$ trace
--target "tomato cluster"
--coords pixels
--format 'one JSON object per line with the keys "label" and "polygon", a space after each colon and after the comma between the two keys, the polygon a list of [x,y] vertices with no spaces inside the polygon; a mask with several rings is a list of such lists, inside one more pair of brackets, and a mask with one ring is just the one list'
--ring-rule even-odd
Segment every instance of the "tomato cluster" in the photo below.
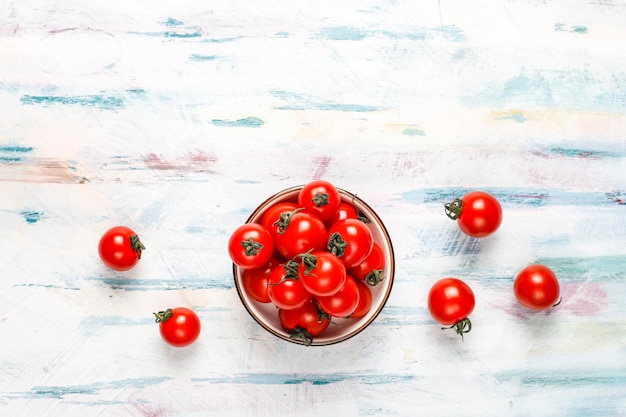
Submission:
{"label": "tomato cluster", "polygon": [[[428,308],[434,320],[461,335],[470,331],[472,326],[469,316],[475,307],[475,296],[469,285],[457,278],[448,277],[439,280],[432,285],[428,295]],[[450,219],[456,220],[461,231],[473,238],[484,238],[495,232],[502,223],[502,209],[500,203],[494,196],[482,191],[473,191],[445,205],[445,212]],[[534,264],[526,267],[519,272],[514,281],[513,289],[515,296],[520,304],[532,310],[545,310],[558,305],[560,292],[559,284],[555,274],[548,267],[538,264]]]}
{"label": "tomato cluster", "polygon": [[372,307],[372,293],[370,287],[376,285],[382,280],[385,260],[382,249],[375,240],[369,227],[354,205],[343,201],[337,188],[325,180],[315,180],[305,185],[293,201],[280,201],[268,207],[257,222],[244,224],[235,229],[229,240],[228,251],[232,262],[242,269],[241,277],[243,290],[253,299],[261,303],[272,303],[277,307],[279,321],[292,339],[308,344],[327,329],[333,317],[356,319],[365,316]]}

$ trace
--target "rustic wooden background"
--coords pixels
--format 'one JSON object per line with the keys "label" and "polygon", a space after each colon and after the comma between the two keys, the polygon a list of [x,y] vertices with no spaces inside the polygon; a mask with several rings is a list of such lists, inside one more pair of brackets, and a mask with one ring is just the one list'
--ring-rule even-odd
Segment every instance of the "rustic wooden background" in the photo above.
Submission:
{"label": "rustic wooden background", "polygon": [[[279,416],[626,416],[626,16],[625,1],[537,0],[455,1],[253,1],[0,0],[0,415],[10,417],[122,416],[126,417]],[[365,199],[385,222],[394,244],[397,265],[394,289],[380,317],[360,335],[338,345],[307,348],[282,341],[259,328],[242,306],[235,290],[226,245],[229,235],[269,194],[321,177]],[[459,276],[471,285],[477,297],[473,331],[462,340],[433,322],[425,306],[429,285],[444,276]],[[489,191],[501,199],[505,219],[497,234],[479,241],[463,236],[444,213],[442,204],[474,188]],[[513,276],[531,261],[551,266],[561,281],[563,302],[549,313],[532,313],[517,305],[512,292]],[[147,247],[139,266],[127,273],[115,273],[102,266],[95,247],[103,231],[119,223],[135,228]],[[177,350],[162,342],[151,312],[173,306],[191,306],[201,317],[204,332],[192,347]]]}

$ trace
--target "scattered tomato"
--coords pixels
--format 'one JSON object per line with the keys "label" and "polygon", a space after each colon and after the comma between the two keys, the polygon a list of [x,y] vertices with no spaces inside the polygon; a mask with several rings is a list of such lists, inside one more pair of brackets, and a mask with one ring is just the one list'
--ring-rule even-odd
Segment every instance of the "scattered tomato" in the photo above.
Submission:
{"label": "scattered tomato", "polygon": [[534,264],[526,267],[518,274],[514,282],[514,292],[517,299],[521,304],[528,308],[535,310],[545,310],[552,307],[559,302],[560,288],[558,280],[556,276],[552,270],[545,266],[540,264]]}
{"label": "scattered tomato", "polygon": [[455,329],[456,333],[462,336],[471,330],[471,323],[468,317],[473,311],[475,304],[475,299],[474,294],[470,287],[464,282],[456,278],[444,278],[437,281],[431,288],[428,295],[428,307],[431,315],[438,323]]}
{"label": "scattered tomato", "polygon": [[125,226],[115,226],[104,233],[99,242],[98,249],[101,260],[110,268],[117,271],[125,271],[130,269],[136,265],[140,258],[145,247],[139,239],[138,235],[131,229]]}
{"label": "scattered tomato", "polygon": [[482,191],[474,191],[467,194],[460,199],[457,199],[445,205],[446,213],[449,218],[458,221],[459,228],[466,234],[472,237],[478,238],[482,238],[490,235],[498,229],[502,221],[502,211],[500,203],[494,196]]}
{"label": "scattered tomato", "polygon": [[199,336],[201,329],[200,319],[194,311],[185,307],[180,307],[169,309],[155,313],[157,323],[159,323],[159,327],[162,338],[169,344],[176,347],[184,347],[193,343]]}

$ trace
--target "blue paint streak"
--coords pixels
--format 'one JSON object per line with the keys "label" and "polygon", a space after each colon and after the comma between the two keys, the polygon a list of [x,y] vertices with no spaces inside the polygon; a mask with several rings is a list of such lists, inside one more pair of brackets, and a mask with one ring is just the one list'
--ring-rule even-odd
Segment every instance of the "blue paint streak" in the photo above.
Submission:
{"label": "blue paint streak", "polygon": [[374,33],[369,31],[347,26],[342,26],[338,27],[332,27],[326,28],[319,32],[318,36],[326,39],[343,41],[347,40],[352,41],[359,41],[374,35]]}
{"label": "blue paint streak", "polygon": [[218,57],[214,55],[207,55],[195,54],[191,54],[189,58],[190,61],[202,62],[207,61],[213,61],[217,59]]}
{"label": "blue paint streak", "polygon": [[28,153],[33,151],[32,147],[17,146],[11,145],[0,145],[0,152],[19,153]]}
{"label": "blue paint streak", "polygon": [[305,374],[289,373],[285,374],[273,373],[262,373],[228,376],[201,378],[192,378],[192,381],[200,383],[221,384],[246,384],[269,385],[299,385],[303,384],[312,385],[326,385],[345,381],[349,381],[372,385],[400,383],[404,383],[413,382],[419,378],[413,375],[381,374],[379,371],[361,374],[345,373],[321,374],[313,374],[309,373]]}
{"label": "blue paint streak", "polygon": [[182,289],[196,290],[205,289],[231,289],[236,288],[232,277],[217,278],[201,277],[194,278],[148,279],[126,278],[91,277],[86,280],[98,281],[114,290],[133,291],[148,291],[153,290],[170,291],[174,291]]}
{"label": "blue paint streak", "polygon": [[0,163],[10,163],[23,161],[25,159],[24,155],[33,151],[33,147],[27,147],[11,145],[0,145],[0,153],[4,153],[6,155],[0,155]]}
{"label": "blue paint streak", "polygon": [[434,28],[419,27],[406,31],[399,32],[384,30],[369,30],[348,26],[338,26],[325,28],[316,34],[316,38],[338,41],[362,41],[368,38],[377,37],[383,37],[396,40],[424,41],[424,40],[443,37],[446,40],[454,42],[461,42],[466,40],[466,36],[462,30],[456,26],[452,25],[448,25]]}
{"label": "blue paint streak", "polygon": [[227,127],[239,127],[256,128],[264,126],[264,121],[258,118],[254,117],[248,117],[244,118],[235,120],[228,120],[216,119],[212,120],[212,124],[216,126]]}
{"label": "blue paint streak", "polygon": [[23,210],[25,211],[20,212],[20,214],[24,219],[27,223],[32,224],[37,222],[41,219],[44,214],[44,213],[33,211]]}
{"label": "blue paint streak", "polygon": [[573,148],[554,147],[544,150],[546,154],[562,156],[572,158],[596,159],[613,158],[622,158],[625,156],[619,153],[604,151],[589,150]]}
{"label": "blue paint streak", "polygon": [[277,32],[275,35],[280,38],[289,38],[291,33],[282,31],[281,32]]}
{"label": "blue paint streak", "polygon": [[353,112],[368,112],[384,110],[384,108],[369,105],[342,103],[337,103],[319,99],[303,94],[292,92],[277,90],[272,90],[269,94],[290,103],[276,107],[278,110],[315,110],[330,111]]}
{"label": "blue paint streak", "polygon": [[557,23],[554,25],[555,31],[564,32],[566,32],[580,34],[587,34],[588,30],[587,26],[577,25],[569,26],[563,23]]}
{"label": "blue paint streak", "polygon": [[58,386],[37,386],[28,391],[23,394],[23,398],[34,399],[48,398],[62,400],[67,396],[76,395],[97,395],[104,390],[118,390],[128,388],[140,389],[148,386],[157,385],[172,378],[160,377],[155,377],[151,378],[141,378],[112,381],[104,383],[98,382],[90,384],[80,385]]}
{"label": "blue paint streak", "polygon": [[402,131],[403,136],[404,135],[409,136],[425,136],[425,132],[423,130],[415,128],[407,128]]}
{"label": "blue paint streak", "polygon": [[163,21],[163,25],[171,27],[175,26],[179,26],[183,25],[183,23],[182,21],[169,17],[164,23]]}
{"label": "blue paint streak", "polygon": [[513,113],[500,117],[498,117],[497,120],[511,120],[518,123],[523,123],[527,121],[528,120],[523,114],[519,113]]}
{"label": "blue paint streak", "polygon": [[198,31],[188,33],[172,32],[167,31],[163,33],[163,36],[167,38],[180,38],[184,39],[189,38],[198,38],[202,36],[202,34]]}
{"label": "blue paint streak", "polygon": [[76,105],[88,107],[92,107],[107,110],[111,110],[124,107],[124,103],[123,99],[114,96],[96,95],[74,96],[34,95],[23,95],[20,100],[23,105],[40,105],[47,106],[55,104],[68,105]]}

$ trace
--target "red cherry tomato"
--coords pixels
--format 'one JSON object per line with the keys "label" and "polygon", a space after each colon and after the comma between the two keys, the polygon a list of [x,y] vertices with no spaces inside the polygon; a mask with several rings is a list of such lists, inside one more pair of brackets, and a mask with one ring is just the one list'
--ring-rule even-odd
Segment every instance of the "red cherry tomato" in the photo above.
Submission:
{"label": "red cherry tomato", "polygon": [[493,196],[485,192],[479,191],[474,191],[467,194],[461,199],[457,199],[445,205],[447,216],[454,220],[458,220],[458,226],[464,233],[472,237],[481,238],[488,236],[498,229],[502,221],[502,210],[499,201]]}
{"label": "red cherry tomato", "polygon": [[125,271],[130,269],[135,266],[141,257],[142,252],[145,248],[134,231],[126,226],[116,226],[105,232],[101,238],[98,245],[99,255],[103,262],[110,268],[117,271]]}
{"label": "red cherry tomato", "polygon": [[267,228],[270,232],[274,233],[276,229],[275,223],[277,223],[280,219],[280,214],[284,212],[287,213],[291,212],[297,208],[296,204],[292,202],[280,202],[271,206],[266,210],[261,218],[260,223]]}
{"label": "red cherry tomato", "polygon": [[259,268],[268,263],[274,253],[274,240],[268,230],[262,225],[255,223],[247,223],[238,227],[232,234],[229,240],[228,247],[229,255],[234,263],[244,269],[252,269]]}
{"label": "red cherry tomato", "polygon": [[310,301],[300,308],[287,310],[279,309],[279,319],[282,326],[286,331],[290,332],[290,338],[306,345],[310,345],[315,337],[320,336],[329,326],[331,317],[320,310],[316,302]]}
{"label": "red cherry tomato", "polygon": [[348,219],[346,218],[358,219],[358,214],[356,208],[352,204],[342,201],[339,206],[334,219],[332,223],[335,223],[341,220]]}
{"label": "red cherry tomato", "polygon": [[346,280],[346,270],[344,265],[341,260],[329,252],[314,252],[305,254],[300,256],[300,264],[298,274],[299,280],[308,292],[316,296],[328,296],[334,294],[342,288]]}
{"label": "red cherry tomato", "polygon": [[201,329],[201,323],[199,318],[193,310],[185,307],[179,307],[177,308],[169,309],[155,313],[157,323],[159,323],[160,332],[163,339],[169,344],[176,347],[183,347],[192,344],[199,336]]}
{"label": "red cherry tomato", "polygon": [[366,224],[359,220],[353,219],[345,219],[332,225],[329,231],[329,241],[327,247],[329,251],[336,255],[344,262],[347,270],[355,267],[365,260],[372,250],[374,241],[371,231]]}
{"label": "red cherry tomato", "polygon": [[326,224],[330,223],[335,217],[341,201],[340,194],[334,185],[327,181],[321,180],[315,180],[305,185],[298,194],[298,205],[306,211],[315,215]]}
{"label": "red cherry tomato", "polygon": [[374,286],[381,282],[384,277],[382,275],[385,263],[384,253],[378,243],[374,242],[371,252],[362,262],[348,271],[351,276],[358,280],[364,280],[368,285]]}
{"label": "red cherry tomato", "polygon": [[526,267],[518,274],[514,282],[514,293],[519,302],[526,307],[535,310],[545,310],[559,303],[560,287],[556,276],[552,270],[545,266],[540,264],[534,264]]}
{"label": "red cherry tomato", "polygon": [[323,222],[319,218],[309,213],[295,210],[282,218],[278,226],[279,230],[275,237],[275,242],[276,248],[281,255],[290,260],[301,254],[311,251],[321,251],[325,250],[327,241],[327,230]]}
{"label": "red cherry tomato", "polygon": [[354,312],[350,316],[350,318],[358,319],[363,317],[371,310],[373,296],[371,290],[369,286],[365,281],[356,279],[355,282],[358,288],[359,292],[359,302]]}
{"label": "red cherry tomato", "polygon": [[268,295],[270,299],[278,308],[287,310],[301,307],[312,299],[312,295],[309,293],[298,279],[298,267],[296,262],[288,261],[286,266],[281,264],[273,270],[268,281]]}
{"label": "red cherry tomato", "polygon": [[468,317],[472,312],[475,305],[475,298],[472,290],[466,283],[456,278],[444,278],[439,280],[432,286],[428,295],[428,308],[434,320],[445,326],[452,326],[458,334],[463,335],[471,330],[471,323]]}
{"label": "red cherry tomato", "polygon": [[348,276],[342,288],[334,294],[330,296],[320,297],[315,297],[321,310],[334,317],[341,318],[346,318],[353,314],[357,307],[359,302],[359,290],[354,279],[352,277]]}
{"label": "red cherry tomato", "polygon": [[281,262],[278,258],[272,257],[268,263],[260,268],[250,269],[245,269],[242,271],[241,278],[242,286],[246,294],[255,300],[262,303],[267,303],[271,302],[268,293],[268,284],[269,278],[272,272]]}

